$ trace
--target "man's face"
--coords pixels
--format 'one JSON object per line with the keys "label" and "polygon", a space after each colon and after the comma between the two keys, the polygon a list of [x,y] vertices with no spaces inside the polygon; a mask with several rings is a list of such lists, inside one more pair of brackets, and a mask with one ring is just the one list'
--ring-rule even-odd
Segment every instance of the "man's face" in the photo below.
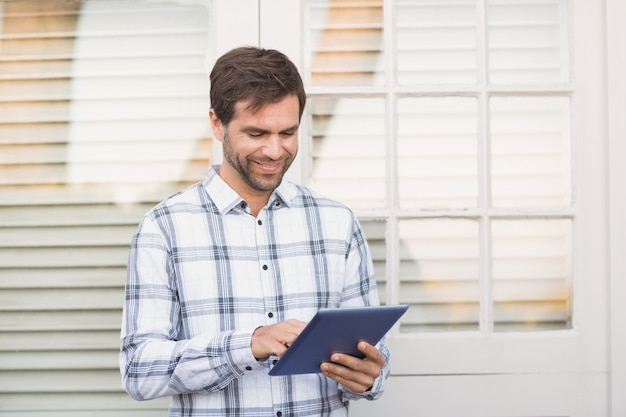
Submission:
{"label": "man's face", "polygon": [[211,109],[210,117],[215,135],[223,144],[224,163],[220,171],[220,176],[244,198],[250,195],[269,195],[281,182],[284,175],[296,156],[298,147],[299,103],[296,96],[290,95],[279,102],[265,106],[255,113],[246,110],[247,102],[238,102],[235,107],[235,115],[227,127],[222,125]]}

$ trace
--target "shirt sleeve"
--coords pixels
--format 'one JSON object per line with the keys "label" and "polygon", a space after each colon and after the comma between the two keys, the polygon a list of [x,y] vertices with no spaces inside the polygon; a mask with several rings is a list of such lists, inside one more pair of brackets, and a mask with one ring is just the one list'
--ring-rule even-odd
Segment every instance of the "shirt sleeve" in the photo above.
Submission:
{"label": "shirt sleeve", "polygon": [[131,242],[123,314],[120,357],[120,367],[123,387],[133,399],[144,400],[169,395],[196,392],[212,392],[222,389],[244,373],[261,368],[251,351],[251,340],[254,329],[226,331],[214,334],[203,334],[186,340],[177,340],[180,324],[180,306],[175,293],[175,282],[170,272],[172,268],[167,242],[152,218],[146,217]]}
{"label": "shirt sleeve", "polygon": [[[359,221],[354,217],[351,240],[346,257],[346,283],[342,297],[342,306],[379,305],[379,299],[374,272],[373,263],[367,242],[362,232]],[[381,397],[384,391],[384,385],[390,373],[390,352],[382,339],[376,346],[386,359],[380,374],[369,391],[362,393],[354,393],[339,384],[339,389],[343,392],[345,400],[355,400],[365,398],[369,400],[375,400]]]}

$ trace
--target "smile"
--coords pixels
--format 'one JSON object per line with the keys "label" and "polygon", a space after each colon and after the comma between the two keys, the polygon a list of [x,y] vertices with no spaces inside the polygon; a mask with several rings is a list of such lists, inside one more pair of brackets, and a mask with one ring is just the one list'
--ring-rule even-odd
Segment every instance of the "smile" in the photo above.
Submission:
{"label": "smile", "polygon": [[264,171],[270,172],[274,172],[280,170],[282,166],[282,162],[270,162],[272,163],[265,162],[253,161],[254,163]]}

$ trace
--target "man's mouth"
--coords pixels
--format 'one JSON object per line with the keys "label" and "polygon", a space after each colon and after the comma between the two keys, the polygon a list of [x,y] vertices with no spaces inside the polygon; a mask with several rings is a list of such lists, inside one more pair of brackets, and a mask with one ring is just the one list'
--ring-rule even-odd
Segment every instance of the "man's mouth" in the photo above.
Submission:
{"label": "man's mouth", "polygon": [[253,161],[256,166],[263,172],[272,174],[273,173],[279,172],[282,166],[282,162],[280,161],[265,162],[257,161]]}

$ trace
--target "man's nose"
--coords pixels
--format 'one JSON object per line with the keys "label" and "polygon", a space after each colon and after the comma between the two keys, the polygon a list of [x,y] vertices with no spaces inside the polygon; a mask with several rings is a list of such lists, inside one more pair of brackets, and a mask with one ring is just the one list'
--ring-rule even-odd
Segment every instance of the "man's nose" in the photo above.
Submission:
{"label": "man's nose", "polygon": [[282,154],[282,144],[279,135],[275,134],[270,134],[267,138],[264,144],[263,151],[266,156],[272,159],[278,159]]}

